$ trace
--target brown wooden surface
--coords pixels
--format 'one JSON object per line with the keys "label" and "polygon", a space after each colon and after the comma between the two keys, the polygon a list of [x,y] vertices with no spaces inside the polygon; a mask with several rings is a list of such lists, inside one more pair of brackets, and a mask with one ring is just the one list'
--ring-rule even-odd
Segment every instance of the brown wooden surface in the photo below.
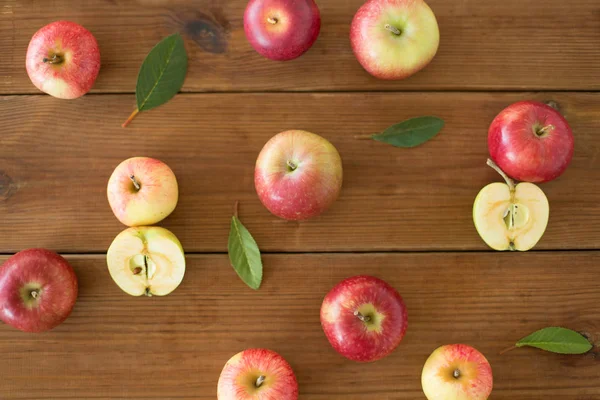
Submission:
{"label": "brown wooden surface", "polygon": [[0,4],[0,93],[38,93],[37,89],[31,84],[24,69],[26,48],[33,33],[42,26],[56,19],[68,19],[83,24],[97,36],[101,50],[102,68],[94,92],[134,92],[139,65],[153,45],[164,36],[176,31],[184,32],[191,62],[184,91],[322,90],[489,89],[493,90],[522,89],[600,90],[598,44],[600,40],[600,2],[596,0],[484,0],[432,0],[428,2],[438,18],[441,35],[441,45],[437,56],[427,69],[407,80],[396,82],[378,81],[364,72],[353,56],[349,41],[349,26],[353,16],[364,0],[318,0],[322,15],[322,33],[316,44],[304,57],[291,62],[275,63],[260,57],[247,42],[243,30],[243,14],[247,0],[99,0],[91,1],[51,0],[3,0]]}
{"label": "brown wooden surface", "polygon": [[[502,355],[497,354],[522,336],[547,325],[564,324],[600,340],[596,252],[558,252],[550,253],[508,254],[485,253],[453,254],[273,255],[264,256],[265,278],[261,290],[256,292],[243,285],[229,265],[227,255],[189,256],[185,279],[177,290],[165,298],[134,298],[125,294],[111,281],[103,256],[69,256],[80,281],[80,297],[71,318],[53,331],[42,335],[25,335],[4,325],[0,326],[0,346],[3,356],[0,399],[216,399],[216,384],[221,368],[231,355],[248,347],[269,347],[283,354],[297,373],[302,400],[352,399],[356,400],[421,399],[420,376],[423,362],[436,346],[456,342],[470,343],[486,354],[493,367],[495,386],[491,399],[600,399],[600,365],[597,352],[583,356],[559,356],[532,349],[517,349]],[[370,365],[346,361],[331,348],[321,329],[319,319],[320,304],[327,291],[342,278],[367,272],[384,279],[400,291],[408,307],[409,327],[402,344],[389,357]]]}

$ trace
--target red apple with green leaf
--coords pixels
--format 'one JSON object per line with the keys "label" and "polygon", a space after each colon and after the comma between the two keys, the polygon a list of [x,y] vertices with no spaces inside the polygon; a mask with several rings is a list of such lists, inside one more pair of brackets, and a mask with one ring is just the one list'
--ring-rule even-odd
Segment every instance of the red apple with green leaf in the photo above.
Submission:
{"label": "red apple with green leaf", "polygon": [[78,285],[77,278],[72,268],[64,258],[54,252],[44,249],[27,249],[15,254],[4,262],[0,268],[0,319],[5,323],[25,332],[42,332],[52,329],[64,321],[70,314],[74,306],[78,292]]}
{"label": "red apple with green leaf", "polygon": [[329,341],[335,350],[343,356],[351,360],[362,362],[369,362],[378,360],[388,355],[400,344],[407,328],[407,310],[403,300],[399,293],[383,280],[370,276],[355,276],[344,280],[337,284],[327,295],[322,304],[320,315],[322,327]]}
{"label": "red apple with green leaf", "polygon": [[227,362],[222,371],[218,381],[217,396],[218,400],[298,400],[298,383],[291,367],[284,358],[275,352],[267,349],[248,349],[235,355]]}
{"label": "red apple with green leaf", "polygon": [[73,99],[84,95],[91,89],[98,75],[100,67],[100,51],[96,40],[92,33],[82,26],[76,23],[68,21],[56,21],[41,28],[33,36],[29,44],[26,56],[26,66],[27,72],[33,84],[42,91],[55,97],[65,99]]}

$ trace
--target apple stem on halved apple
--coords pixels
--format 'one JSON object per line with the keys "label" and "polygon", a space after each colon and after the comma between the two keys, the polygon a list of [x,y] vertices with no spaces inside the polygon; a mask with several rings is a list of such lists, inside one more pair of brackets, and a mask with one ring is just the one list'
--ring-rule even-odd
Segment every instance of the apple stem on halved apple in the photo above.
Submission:
{"label": "apple stem on halved apple", "polygon": [[65,60],[61,56],[57,54],[52,54],[54,55],[50,58],[46,58],[46,57],[41,60],[45,63],[52,64],[60,64]]}
{"label": "apple stem on halved apple", "polygon": [[385,24],[385,29],[389,31],[398,36],[401,35],[402,31],[395,27],[389,24]]}
{"label": "apple stem on halved apple", "polygon": [[370,321],[372,319],[368,316],[366,316],[359,312],[360,311],[355,311],[354,314],[360,321],[365,322],[365,323]]}
{"label": "apple stem on halved apple", "polygon": [[267,378],[263,375],[262,375],[257,378],[255,385],[257,388],[261,386],[264,382],[266,379]]}
{"label": "apple stem on halved apple", "polygon": [[130,175],[130,178],[136,190],[139,191],[141,189],[141,185],[139,183],[136,179],[134,175]]}
{"label": "apple stem on halved apple", "polygon": [[504,172],[494,161],[488,158],[487,163],[487,165],[494,169],[497,172],[502,176],[509,187],[511,193],[514,192],[515,187],[515,183],[514,180],[509,177]]}
{"label": "apple stem on halved apple", "polygon": [[139,113],[139,109],[137,107],[128,118],[122,125],[123,128],[127,127],[130,123],[137,115]]}

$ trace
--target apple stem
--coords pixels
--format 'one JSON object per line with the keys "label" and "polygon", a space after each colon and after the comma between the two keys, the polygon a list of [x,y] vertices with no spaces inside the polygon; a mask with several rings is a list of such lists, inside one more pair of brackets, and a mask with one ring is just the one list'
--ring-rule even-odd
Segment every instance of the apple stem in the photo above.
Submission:
{"label": "apple stem", "polygon": [[453,372],[453,376],[456,380],[457,379],[461,376],[461,373],[459,369],[455,369]]}
{"label": "apple stem", "polygon": [[137,115],[139,112],[138,108],[136,108],[128,118],[122,125],[123,128],[127,127],[131,122]]}
{"label": "apple stem", "polygon": [[36,299],[37,298],[39,294],[38,290],[33,290],[30,292],[30,296],[34,299]]}
{"label": "apple stem", "polygon": [[237,219],[238,216],[239,202],[240,201],[236,201],[234,205],[234,215]]}
{"label": "apple stem", "polygon": [[256,381],[255,385],[257,388],[261,386],[264,382],[266,379],[267,378],[263,375],[260,375]]}
{"label": "apple stem", "polygon": [[387,24],[383,27],[389,31],[398,36],[401,35],[402,31],[395,27],[389,24]]}
{"label": "apple stem", "polygon": [[515,182],[507,175],[500,168],[495,162],[488,158],[487,163],[487,165],[494,169],[497,172],[503,177],[509,187],[509,188],[512,191],[510,192],[514,191],[515,186]]}
{"label": "apple stem", "polygon": [[268,22],[273,25],[278,23],[278,19],[274,17],[268,17],[267,22]]}
{"label": "apple stem", "polygon": [[365,316],[361,313],[359,311],[355,311],[354,314],[360,321],[365,322],[365,323],[370,321],[372,319],[368,316]]}
{"label": "apple stem", "polygon": [[297,164],[290,160],[288,160],[287,163],[287,165],[290,169],[292,171],[296,170],[298,166]]}
{"label": "apple stem", "polygon": [[134,175],[130,175],[130,177],[129,177],[133,184],[135,188],[135,189],[139,191],[141,188],[141,186],[137,180],[136,180]]}
{"label": "apple stem", "polygon": [[60,55],[56,54],[52,54],[54,55],[50,58],[46,58],[46,57],[41,60],[45,63],[52,64],[59,64],[63,62],[63,58]]}
{"label": "apple stem", "polygon": [[536,130],[536,134],[537,136],[541,136],[550,131],[554,130],[556,128],[552,125],[548,125],[546,126],[545,126],[540,129]]}

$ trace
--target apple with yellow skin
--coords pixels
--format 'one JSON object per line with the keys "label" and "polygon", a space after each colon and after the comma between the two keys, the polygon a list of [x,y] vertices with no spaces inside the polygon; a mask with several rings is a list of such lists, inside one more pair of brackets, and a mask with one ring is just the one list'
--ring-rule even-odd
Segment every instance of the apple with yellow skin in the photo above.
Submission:
{"label": "apple with yellow skin", "polygon": [[108,201],[114,214],[124,225],[132,226],[152,225],[162,220],[172,213],[178,203],[178,184],[174,173],[166,164],[159,160],[146,157],[134,157],[124,161],[117,166],[109,180],[107,190]]}
{"label": "apple with yellow skin", "polygon": [[68,21],[56,21],[43,27],[36,32],[29,43],[26,56],[26,70],[33,84],[42,91],[55,97],[65,99],[73,99],[84,95],[91,89],[98,75],[100,68],[100,51],[96,40],[92,33],[82,26],[76,23]]}
{"label": "apple with yellow skin", "polygon": [[483,354],[472,347],[462,344],[453,344],[439,347],[428,358],[423,368],[421,379],[423,391],[428,400],[486,400],[491,393],[493,386],[493,378],[491,366]]}

